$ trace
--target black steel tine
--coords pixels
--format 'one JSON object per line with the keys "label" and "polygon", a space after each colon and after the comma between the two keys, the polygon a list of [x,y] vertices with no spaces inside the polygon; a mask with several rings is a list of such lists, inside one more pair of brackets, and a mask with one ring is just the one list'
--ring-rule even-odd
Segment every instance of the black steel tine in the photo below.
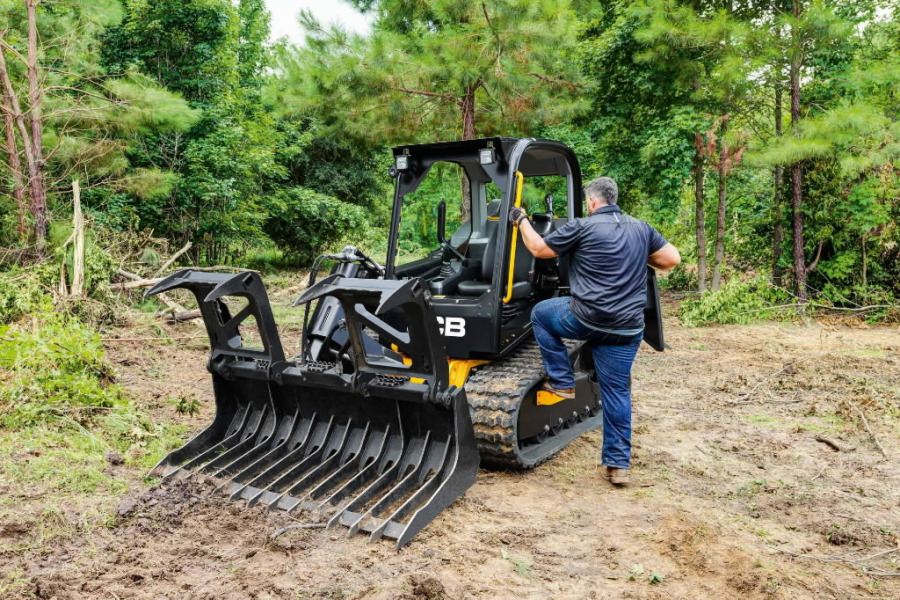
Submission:
{"label": "black steel tine", "polygon": [[[367,518],[376,521],[398,501],[402,499],[420,484],[426,457],[430,447],[430,430],[426,434],[423,444],[421,454],[416,455],[418,460],[406,465],[406,475],[389,491],[384,495],[373,505],[368,509],[361,522]],[[379,526],[375,526],[371,531],[377,531]],[[370,537],[373,541],[380,536]]]}
{"label": "black steel tine", "polygon": [[259,457],[288,442],[299,417],[299,412],[281,419],[279,424],[276,416],[276,433],[267,440],[272,442],[268,445],[264,442],[257,444],[247,452],[219,469],[213,476],[217,478],[230,477],[214,491],[220,492],[225,486],[234,481],[234,477],[242,473],[243,468],[252,464]]}
{"label": "black steel tine", "polygon": [[[239,436],[241,430],[245,425],[250,412],[250,404],[248,403],[240,408],[229,426],[228,432],[223,439],[204,450],[193,458],[186,461],[181,465],[162,475],[162,479],[167,479],[184,470],[189,468],[192,464],[210,454],[216,452],[219,447],[228,444]],[[234,423],[240,421],[236,427]]]}
{"label": "black steel tine", "polygon": [[278,498],[268,503],[267,511],[276,508],[284,508],[282,502],[290,500],[293,490],[300,489],[310,481],[315,481],[314,474],[321,469],[323,464],[331,459],[338,460],[351,428],[352,421],[348,420],[345,425],[332,428],[320,448],[312,448],[310,453],[299,463],[270,485],[270,493],[277,494]]}
{"label": "black steel tine", "polygon": [[[319,422],[305,446],[301,446],[292,451],[267,471],[260,475],[257,479],[263,478],[269,480],[263,489],[248,500],[248,506],[252,506],[259,502],[269,505],[283,494],[279,491],[271,491],[271,488],[282,486],[310,467],[324,450],[325,445],[334,427],[334,417],[332,416],[325,425]],[[299,456],[303,457],[299,462],[295,459]],[[275,478],[273,482],[272,478],[273,474]]]}
{"label": "black steel tine", "polygon": [[325,528],[330,528],[339,524],[350,525],[360,516],[353,511],[358,508],[362,508],[385,488],[389,487],[399,471],[404,450],[402,436],[398,435],[390,436],[384,453],[377,462],[372,464],[377,468],[370,472],[366,469],[350,482],[354,484],[354,491],[362,486],[366,486],[356,497],[348,497],[345,505],[337,510]]}
{"label": "black steel tine", "polygon": [[332,417],[326,422],[318,420],[314,416],[310,421],[308,427],[303,431],[303,435],[293,447],[285,447],[284,452],[280,454],[274,462],[267,465],[252,480],[248,481],[244,489],[239,496],[242,499],[252,500],[258,497],[262,491],[286,469],[290,468],[303,453],[307,446],[313,445],[315,439],[320,436],[319,432],[323,426],[329,429],[334,418]]}
{"label": "black steel tine", "polygon": [[221,442],[181,467],[186,471],[192,470],[199,466],[204,465],[241,442],[245,436],[245,432],[258,429],[262,415],[259,413],[265,413],[265,405],[261,411],[255,408],[255,403],[248,405],[247,416],[241,426],[234,434],[230,435]]}
{"label": "black steel tine", "polygon": [[351,493],[361,488],[378,476],[379,460],[387,450],[390,433],[389,425],[380,437],[374,434],[370,438],[370,443],[374,445],[374,452],[368,452],[368,458],[360,457],[361,466],[358,472],[318,505],[317,510],[324,510],[326,506],[339,506],[344,500],[352,500]]}
{"label": "black steel tine", "polygon": [[425,501],[429,499],[433,493],[440,485],[446,466],[447,457],[451,448],[452,439],[449,435],[444,443],[432,442],[428,457],[422,467],[421,474],[417,483],[420,487],[399,507],[390,515],[385,518],[381,526],[372,532],[370,539],[377,539],[383,535],[390,525],[395,524],[399,525],[402,531],[402,521]]}
{"label": "black steel tine", "polygon": [[317,417],[315,413],[308,419],[300,419],[298,410],[290,437],[283,444],[277,444],[241,471],[232,477],[233,484],[229,486],[230,499],[235,500],[252,481],[293,449],[305,443],[309,436]]}
{"label": "black steel tine", "polygon": [[265,416],[260,418],[263,426],[254,428],[251,434],[246,436],[234,446],[218,456],[203,466],[197,471],[200,473],[208,473],[212,471],[218,471],[222,464],[226,464],[243,455],[253,448],[266,443],[274,431],[277,423],[277,416],[270,412],[270,406],[266,405],[262,407],[262,411]]}
{"label": "black steel tine", "polygon": [[[373,435],[377,436],[377,432],[371,432],[371,423],[367,423],[362,430],[360,442],[356,447],[356,451],[345,458],[343,456],[339,468],[309,491],[302,500],[311,502],[323,496],[330,490],[342,487],[352,476],[362,462],[367,453],[365,451]],[[358,427],[354,433],[359,432]],[[374,462],[374,456],[371,461]]]}
{"label": "black steel tine", "polygon": [[[400,479],[388,492],[379,499],[365,512],[359,515],[355,522],[351,524],[349,534],[355,534],[359,529],[363,520],[371,516],[374,508],[382,504],[387,497],[398,492],[396,491],[405,485],[416,475],[416,466],[421,465],[430,435],[430,430],[423,440],[411,439],[405,455],[406,460],[402,460],[397,466],[398,468],[393,475],[399,475]],[[386,484],[376,491],[380,493],[385,487],[398,480],[385,481],[381,478],[360,495],[357,501],[348,506],[347,511],[354,509],[350,507],[360,506],[364,507],[375,495],[366,493],[380,484]]]}
{"label": "black steel tine", "polygon": [[316,484],[313,489],[333,479],[336,473],[340,472],[343,466],[353,462],[355,458],[359,456],[364,444],[368,430],[368,424],[362,429],[352,427],[352,422],[348,421],[347,428],[345,432],[339,450],[328,456],[316,467],[301,479],[291,486],[286,492],[287,496],[278,503],[277,507],[290,512],[297,507],[308,493],[303,496],[298,496],[298,492],[310,487],[311,484]]}

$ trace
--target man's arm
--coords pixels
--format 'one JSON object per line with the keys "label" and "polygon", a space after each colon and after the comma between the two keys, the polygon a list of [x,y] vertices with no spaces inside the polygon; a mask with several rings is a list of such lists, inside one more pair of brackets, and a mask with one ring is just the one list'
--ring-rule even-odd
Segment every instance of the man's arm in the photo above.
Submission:
{"label": "man's arm", "polygon": [[676,247],[669,243],[667,244],[654,253],[649,256],[648,263],[652,266],[664,270],[672,268],[680,264],[681,260],[680,254]]}
{"label": "man's arm", "polygon": [[559,255],[554,251],[545,243],[543,238],[534,230],[527,218],[520,221],[519,228],[522,234],[522,238],[525,245],[531,254],[536,258],[553,258]]}

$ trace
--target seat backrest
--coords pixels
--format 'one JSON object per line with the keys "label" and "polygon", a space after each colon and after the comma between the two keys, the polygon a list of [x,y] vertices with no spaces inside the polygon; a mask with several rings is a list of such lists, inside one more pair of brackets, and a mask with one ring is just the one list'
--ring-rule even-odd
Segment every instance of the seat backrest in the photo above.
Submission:
{"label": "seat backrest", "polygon": [[493,270],[497,254],[497,247],[499,226],[499,222],[497,226],[493,227],[488,240],[482,260],[482,265],[481,280],[485,282],[491,282]]}
{"label": "seat backrest", "polygon": [[[525,281],[529,281],[531,273],[534,269],[535,260],[533,255],[529,252],[523,241],[521,233],[516,227],[516,236],[517,234],[515,265],[513,277],[514,282]],[[492,231],[487,244],[482,262],[482,270],[481,279],[485,282],[490,282],[492,278],[494,266],[498,256],[504,256],[506,249],[498,255],[498,233],[500,225]]]}

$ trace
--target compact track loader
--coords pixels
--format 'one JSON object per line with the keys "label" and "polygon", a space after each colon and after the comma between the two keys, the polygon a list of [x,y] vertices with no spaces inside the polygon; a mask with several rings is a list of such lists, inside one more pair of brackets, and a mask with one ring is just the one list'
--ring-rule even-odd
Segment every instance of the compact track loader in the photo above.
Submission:
{"label": "compact track loader", "polygon": [[[535,229],[543,235],[583,214],[581,175],[575,154],[563,144],[549,140],[494,138],[398,147],[393,150],[395,187],[386,263],[382,266],[352,247],[316,261],[309,288],[294,303],[305,308],[299,354],[287,357],[259,273],[219,274],[184,269],[157,284],[147,295],[183,287],[195,295],[212,344],[208,367],[212,377],[217,411],[211,426],[157,464],[151,475],[169,478],[201,473],[215,478],[220,493],[274,510],[304,511],[328,525],[395,539],[399,549],[474,483],[479,464],[490,468],[529,469],[551,458],[575,438],[602,425],[601,405],[590,351],[579,342],[569,342],[569,354],[576,373],[576,398],[568,400],[537,390],[545,373],[531,329],[530,312],[537,301],[568,293],[566,259],[533,259],[506,216],[513,205],[528,207]],[[660,352],[664,347],[657,286],[653,270],[648,268],[645,342]],[[316,272],[326,260],[335,264],[330,274],[315,283]],[[446,235],[448,219],[454,223],[453,235]],[[242,330],[256,333],[252,345]]]}

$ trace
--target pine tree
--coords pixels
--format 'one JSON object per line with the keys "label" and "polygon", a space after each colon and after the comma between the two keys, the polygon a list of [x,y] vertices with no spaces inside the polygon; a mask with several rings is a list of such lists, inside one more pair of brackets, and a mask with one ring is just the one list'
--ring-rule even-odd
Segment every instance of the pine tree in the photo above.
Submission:
{"label": "pine tree", "polygon": [[[349,35],[337,28],[326,30],[306,11],[300,17],[307,34],[306,47],[285,49],[280,62],[281,78],[275,93],[279,104],[315,114],[327,124],[337,124],[342,133],[367,142],[410,142],[492,135],[532,134],[537,125],[561,120],[575,113],[581,83],[573,63],[565,59],[574,43],[577,26],[570,2],[563,0],[492,0],[474,3],[463,0],[406,1],[386,0],[369,5],[376,18],[371,36]],[[463,195],[468,196],[467,181],[463,178]],[[469,203],[461,203],[465,214]]]}
{"label": "pine tree", "polygon": [[6,3],[0,10],[0,18],[5,25],[0,36],[0,82],[7,169],[10,173],[19,216],[18,235],[23,243],[27,238],[26,219],[31,221],[31,237],[39,255],[44,253],[49,221],[50,203],[57,193],[66,191],[73,177],[84,177],[89,186],[113,183],[124,187],[158,177],[159,173],[125,173],[125,156],[134,133],[139,130],[187,127],[195,120],[195,115],[181,99],[165,92],[152,82],[135,74],[111,80],[99,63],[98,40],[104,29],[116,22],[121,15],[118,2],[77,0],[58,5],[45,4],[40,0],[25,0],[20,3]]}
{"label": "pine tree", "polygon": [[729,124],[734,124],[736,115],[745,108],[743,104],[750,88],[749,73],[753,63],[748,58],[747,40],[750,29],[750,19],[756,16],[758,11],[754,3],[723,0],[718,2],[665,0],[644,0],[631,7],[631,13],[640,19],[641,25],[634,36],[647,47],[639,56],[644,63],[672,63],[679,73],[674,81],[690,88],[687,101],[695,111],[706,116],[711,125],[693,132],[695,155],[693,161],[695,208],[695,232],[698,257],[698,290],[706,290],[707,268],[705,197],[705,165],[709,163],[716,168],[718,185],[715,247],[712,290],[719,289],[725,258],[725,224],[727,204],[727,177],[743,152],[746,134],[738,129],[728,135]]}

